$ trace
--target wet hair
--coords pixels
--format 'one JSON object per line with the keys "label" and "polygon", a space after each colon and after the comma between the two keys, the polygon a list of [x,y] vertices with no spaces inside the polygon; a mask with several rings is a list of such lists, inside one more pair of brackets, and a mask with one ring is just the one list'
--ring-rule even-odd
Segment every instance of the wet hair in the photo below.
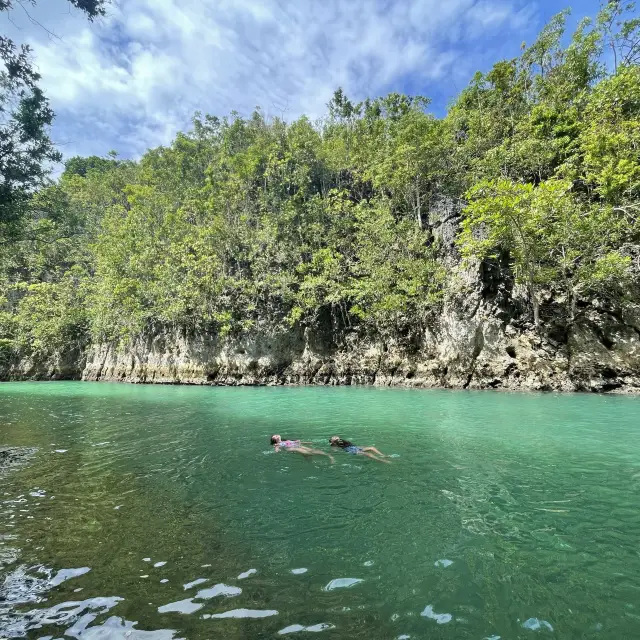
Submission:
{"label": "wet hair", "polygon": [[277,435],[272,435],[270,439],[270,444],[273,445],[277,444],[278,440],[277,439]]}
{"label": "wet hair", "polygon": [[333,436],[329,439],[329,443],[332,444],[333,444],[334,441],[340,441],[340,437],[338,436]]}

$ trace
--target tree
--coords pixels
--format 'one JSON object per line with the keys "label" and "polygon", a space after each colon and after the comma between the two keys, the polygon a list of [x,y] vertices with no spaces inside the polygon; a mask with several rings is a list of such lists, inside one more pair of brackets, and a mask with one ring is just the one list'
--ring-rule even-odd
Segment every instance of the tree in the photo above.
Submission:
{"label": "tree", "polygon": [[611,207],[597,204],[587,205],[571,193],[571,183],[567,181],[549,180],[538,185],[517,183],[507,180],[481,182],[468,192],[470,202],[465,211],[462,231],[458,240],[464,256],[479,258],[495,256],[499,250],[508,252],[517,281],[525,285],[532,308],[535,326],[540,324],[540,305],[538,292],[541,286],[558,288],[566,298],[569,324],[574,321],[576,304],[580,295],[615,291],[626,278],[630,261],[617,250],[630,232],[626,219]]}
{"label": "tree", "polygon": [[[54,115],[45,96],[37,84],[41,76],[32,67],[30,47],[23,45],[18,48],[12,40],[0,35],[0,59],[4,67],[0,74],[0,173],[2,180],[0,187],[0,234],[4,235],[16,231],[16,225],[24,215],[31,193],[42,184],[49,172],[49,163],[60,161],[61,155],[56,149],[49,136],[49,128],[53,121]],[[90,20],[105,14],[107,0],[70,0],[70,4],[83,11]],[[0,0],[0,11],[10,12],[17,5],[27,11],[28,5],[35,5],[37,0]]]}
{"label": "tree", "polygon": [[635,11],[636,2],[627,2],[623,0],[610,0],[603,3],[597,21],[599,27],[613,55],[614,71],[621,65],[633,65],[640,63],[640,18],[623,19],[624,15]]}

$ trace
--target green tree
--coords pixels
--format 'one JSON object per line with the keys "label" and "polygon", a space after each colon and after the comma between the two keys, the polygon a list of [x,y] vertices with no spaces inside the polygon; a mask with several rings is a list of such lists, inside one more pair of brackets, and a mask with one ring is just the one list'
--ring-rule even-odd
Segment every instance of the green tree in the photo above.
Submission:
{"label": "green tree", "polygon": [[[30,48],[25,44],[18,48],[13,41],[5,36],[0,36],[0,59],[4,67],[0,72],[0,114],[2,121],[0,128],[0,173],[2,180],[0,187],[0,235],[6,235],[15,230],[15,226],[25,215],[30,196],[34,189],[42,185],[48,173],[48,163],[60,161],[61,157],[49,137],[49,131],[54,115],[45,96],[37,84],[40,78],[32,65]],[[84,12],[91,19],[104,14],[106,9],[106,0],[70,0],[71,4]],[[0,0],[0,12],[10,12],[17,4],[27,12],[28,5],[36,5],[36,0]]]}

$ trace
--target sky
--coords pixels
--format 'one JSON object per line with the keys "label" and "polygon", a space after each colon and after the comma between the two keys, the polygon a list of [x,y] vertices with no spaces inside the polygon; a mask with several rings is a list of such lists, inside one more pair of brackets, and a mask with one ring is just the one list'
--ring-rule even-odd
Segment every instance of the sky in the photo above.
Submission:
{"label": "sky", "polygon": [[266,115],[292,120],[304,113],[314,119],[323,116],[334,90],[340,86],[353,101],[394,91],[431,97],[433,111],[440,116],[477,70],[486,71],[498,60],[517,56],[524,40],[529,44],[550,17],[573,2],[572,27],[583,16],[596,14],[600,0],[322,0],[114,0],[106,17],[91,23],[64,0],[39,0],[35,7],[27,5],[30,16],[18,5],[0,18],[3,33],[32,47],[43,87],[57,116],[51,136],[67,158],[76,155],[106,155],[112,148],[125,158],[137,158],[148,148],[170,143],[177,131],[186,130],[195,111],[223,116],[234,110],[247,117],[258,105]]}

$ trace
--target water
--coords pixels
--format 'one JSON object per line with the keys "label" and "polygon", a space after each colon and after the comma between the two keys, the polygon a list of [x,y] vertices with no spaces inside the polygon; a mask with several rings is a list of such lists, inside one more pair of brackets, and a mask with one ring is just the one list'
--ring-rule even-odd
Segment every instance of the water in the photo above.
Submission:
{"label": "water", "polygon": [[[302,637],[387,639],[402,638],[640,638],[640,398],[342,388],[190,388],[71,383],[23,383],[0,385],[0,443],[39,447],[32,463],[0,479],[0,560],[4,582],[0,595],[0,637],[165,640],[176,638],[249,638]],[[394,455],[390,466],[335,451],[336,463],[271,450],[267,439],[273,432],[323,445],[333,433]]]}

